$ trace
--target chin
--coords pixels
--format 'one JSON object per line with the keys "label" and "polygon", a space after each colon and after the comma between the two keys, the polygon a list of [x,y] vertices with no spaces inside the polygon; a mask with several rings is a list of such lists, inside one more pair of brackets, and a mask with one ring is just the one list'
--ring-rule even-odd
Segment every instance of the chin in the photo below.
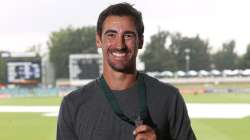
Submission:
{"label": "chin", "polygon": [[118,72],[126,73],[130,74],[135,72],[135,68],[131,66],[126,66],[122,65],[124,66],[118,65],[110,65],[112,69]]}

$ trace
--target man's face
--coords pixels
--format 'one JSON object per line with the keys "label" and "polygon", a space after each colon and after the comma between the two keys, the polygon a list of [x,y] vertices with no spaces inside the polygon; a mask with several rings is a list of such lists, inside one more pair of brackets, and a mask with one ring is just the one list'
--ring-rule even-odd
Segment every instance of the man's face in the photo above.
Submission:
{"label": "man's face", "polygon": [[138,50],[138,48],[141,48],[142,44],[142,40],[143,39],[139,40],[138,35],[134,21],[132,17],[128,16],[108,16],[105,20],[103,24],[101,38],[98,34],[96,38],[97,47],[102,48],[103,54],[104,64],[104,68],[111,68],[116,71],[123,72],[132,72],[136,70],[136,58]]}

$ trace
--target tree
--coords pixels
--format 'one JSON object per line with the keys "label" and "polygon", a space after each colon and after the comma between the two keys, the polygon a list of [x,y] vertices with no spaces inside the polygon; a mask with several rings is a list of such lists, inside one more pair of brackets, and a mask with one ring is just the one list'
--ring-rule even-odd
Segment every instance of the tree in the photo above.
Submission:
{"label": "tree", "polygon": [[5,76],[5,72],[6,66],[5,68],[5,63],[2,57],[0,55],[0,83],[5,83],[5,79],[6,81]]}
{"label": "tree", "polygon": [[170,52],[170,51],[166,49],[166,45],[165,47],[167,37],[169,36],[169,32],[167,32],[161,31],[156,34],[152,36],[151,37],[151,42],[146,45],[146,49],[141,57],[140,57],[143,63],[144,61],[145,67],[145,71],[158,71],[160,72],[166,70],[175,70],[176,68],[176,64],[174,58],[174,57]]}
{"label": "tree", "polygon": [[[201,39],[198,35],[195,37],[182,37],[180,33],[176,33],[178,34],[172,34],[172,43],[170,46],[170,52],[175,55],[175,58],[177,62],[177,66],[179,70],[186,70],[187,61],[189,61],[189,68],[187,69],[198,70],[204,69],[206,70],[210,69],[210,55],[209,50],[210,52],[209,44],[208,42]],[[187,57],[189,57],[189,60],[187,60]]]}
{"label": "tree", "polygon": [[244,54],[240,60],[241,60],[240,63],[240,68],[243,69],[250,69],[250,44],[248,44],[247,47],[246,53]]}
{"label": "tree", "polygon": [[227,69],[234,69],[238,68],[238,57],[236,53],[234,52],[235,46],[235,42],[236,41],[232,40],[227,43],[223,43],[223,45],[221,46],[223,46],[222,50],[219,51],[213,55],[212,60],[215,65],[216,69],[222,70]]}
{"label": "tree", "polygon": [[[146,71],[157,71],[170,70],[174,71],[179,70],[186,70],[187,62],[187,57],[189,57],[190,58],[188,62],[189,69],[195,70],[199,70],[203,69],[207,70],[210,69],[210,55],[209,50],[210,52],[209,44],[208,42],[203,40],[198,36],[189,38],[190,37],[182,37],[180,33],[171,34],[171,33],[161,31],[163,32],[159,32],[151,37],[151,41],[150,43],[146,45],[146,49],[142,57],[141,58],[144,63],[145,63],[145,67]],[[166,40],[170,38],[170,44]],[[165,46],[166,42],[167,43],[171,45]],[[185,50],[189,50],[188,52]]]}
{"label": "tree", "polygon": [[95,32],[95,27],[86,27],[78,28],[68,27],[65,29],[60,29],[59,31],[53,32],[51,34],[48,42],[49,50],[50,60],[53,64],[55,68],[56,76],[56,78],[68,78],[69,76],[69,68],[68,70],[69,62],[69,56],[70,54],[89,53],[97,53],[97,49],[95,43],[95,36],[96,30]]}

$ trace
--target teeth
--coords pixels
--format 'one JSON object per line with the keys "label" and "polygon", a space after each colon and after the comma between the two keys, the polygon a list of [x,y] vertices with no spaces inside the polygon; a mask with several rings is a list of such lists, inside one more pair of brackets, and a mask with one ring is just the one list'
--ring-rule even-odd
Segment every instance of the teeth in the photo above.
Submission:
{"label": "teeth", "polygon": [[114,52],[112,53],[114,56],[121,57],[125,56],[125,53],[120,53]]}

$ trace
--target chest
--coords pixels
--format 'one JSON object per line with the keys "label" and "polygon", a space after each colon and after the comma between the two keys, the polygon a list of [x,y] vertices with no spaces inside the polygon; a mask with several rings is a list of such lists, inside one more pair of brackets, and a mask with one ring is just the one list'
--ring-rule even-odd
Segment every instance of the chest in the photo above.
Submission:
{"label": "chest", "polygon": [[134,139],[132,133],[134,129],[135,128],[131,125],[125,122],[120,120],[120,118],[115,115],[108,104],[101,104],[94,106],[92,105],[88,106],[80,107],[76,117],[76,125],[75,123],[76,128],[75,129],[79,140],[118,140],[116,139],[123,140],[132,140]]}
{"label": "chest", "polygon": [[[135,127],[128,123],[121,120],[113,111],[110,105],[103,95],[97,98],[93,98],[92,101],[78,107],[75,117],[75,131],[77,136],[79,140],[134,140],[134,137],[132,133]],[[167,132],[168,126],[166,114],[166,107],[160,104],[155,104],[155,102],[149,102],[148,106],[149,108],[152,119],[157,126],[160,132]],[[131,97],[126,96],[122,97],[117,97],[120,106],[124,113],[130,118],[135,119],[139,112],[139,106],[137,97]]]}

